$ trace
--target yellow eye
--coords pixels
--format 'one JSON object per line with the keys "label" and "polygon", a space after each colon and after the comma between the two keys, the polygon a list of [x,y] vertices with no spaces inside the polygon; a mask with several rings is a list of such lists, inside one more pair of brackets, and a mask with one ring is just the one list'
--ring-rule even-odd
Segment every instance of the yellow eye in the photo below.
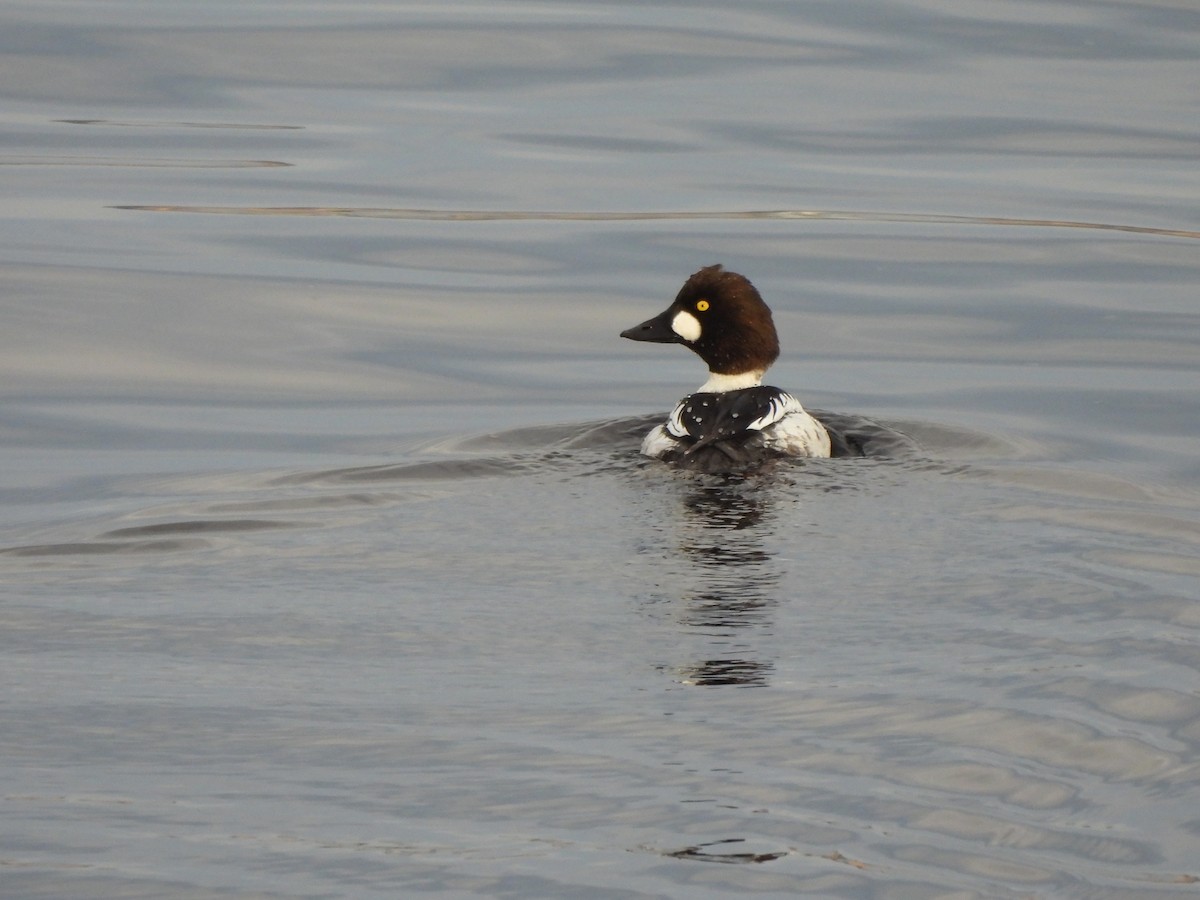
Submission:
{"label": "yellow eye", "polygon": [[700,299],[702,300],[697,301],[696,306],[697,311],[702,312],[707,311],[710,305],[708,301],[704,299]]}

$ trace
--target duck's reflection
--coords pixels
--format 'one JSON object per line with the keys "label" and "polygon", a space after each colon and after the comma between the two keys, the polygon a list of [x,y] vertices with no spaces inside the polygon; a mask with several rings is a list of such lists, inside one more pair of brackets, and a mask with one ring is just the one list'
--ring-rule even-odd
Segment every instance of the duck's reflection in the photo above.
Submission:
{"label": "duck's reflection", "polygon": [[731,476],[718,480],[708,477],[684,487],[679,537],[675,548],[683,565],[678,568],[689,575],[678,618],[683,625],[712,637],[713,657],[675,667],[675,673],[683,682],[700,685],[765,686],[773,669],[773,662],[760,658],[753,632],[768,631],[777,604],[781,573],[764,539],[771,526],[770,502],[773,492],[770,476]]}
{"label": "duck's reflection", "polygon": [[768,677],[772,668],[770,664],[746,658],[732,658],[730,659],[710,659],[701,661],[690,667],[679,667],[675,669],[675,674],[683,683],[704,686],[731,686],[749,687],[767,686],[769,682]]}

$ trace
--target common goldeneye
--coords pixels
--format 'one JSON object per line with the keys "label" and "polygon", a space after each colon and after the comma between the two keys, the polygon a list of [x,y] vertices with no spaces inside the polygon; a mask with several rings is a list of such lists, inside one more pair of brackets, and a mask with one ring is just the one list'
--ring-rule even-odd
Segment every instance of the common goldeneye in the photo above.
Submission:
{"label": "common goldeneye", "polygon": [[643,441],[641,453],[692,469],[716,472],[743,469],[771,457],[828,457],[832,454],[829,432],[790,394],[776,387],[762,385],[763,375],[779,354],[778,339],[770,310],[749,280],[716,264],[700,269],[685,282],[672,305],[659,315],[621,333],[622,337],[638,341],[683,344],[702,358],[709,367],[709,378],[697,391],[681,399],[664,424],[653,428]]}

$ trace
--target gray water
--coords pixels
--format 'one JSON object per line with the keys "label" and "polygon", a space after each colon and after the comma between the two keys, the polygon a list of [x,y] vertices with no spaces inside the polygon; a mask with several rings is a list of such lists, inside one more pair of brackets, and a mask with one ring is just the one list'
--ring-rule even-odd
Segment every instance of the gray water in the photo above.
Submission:
{"label": "gray water", "polygon": [[[1200,887],[1200,215],[1200,11],[1172,2],[515,3],[7,3],[0,12],[0,569],[0,897],[649,897],[1118,898],[1195,896]],[[774,309],[784,351],[770,378],[813,407],[877,421],[907,440],[869,458],[800,462],[739,480],[680,473],[636,455],[641,434],[705,374],[684,348],[622,342],[616,334],[665,307],[688,273],[714,261],[751,277]]]}

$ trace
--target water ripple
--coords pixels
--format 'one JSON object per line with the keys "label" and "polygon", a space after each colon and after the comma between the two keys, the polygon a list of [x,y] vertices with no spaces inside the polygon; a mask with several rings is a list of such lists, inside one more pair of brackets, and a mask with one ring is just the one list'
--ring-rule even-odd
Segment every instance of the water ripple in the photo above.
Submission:
{"label": "water ripple", "polygon": [[189,213],[220,215],[334,217],[436,221],[636,221],[659,220],[687,221],[695,220],[776,220],[853,221],[880,223],[932,224],[1085,229],[1123,232],[1157,236],[1200,239],[1200,231],[1125,224],[1065,220],[866,211],[782,209],[774,210],[654,211],[532,211],[510,210],[446,210],[413,208],[208,206],[169,204],[121,204],[109,208],[129,211]]}

